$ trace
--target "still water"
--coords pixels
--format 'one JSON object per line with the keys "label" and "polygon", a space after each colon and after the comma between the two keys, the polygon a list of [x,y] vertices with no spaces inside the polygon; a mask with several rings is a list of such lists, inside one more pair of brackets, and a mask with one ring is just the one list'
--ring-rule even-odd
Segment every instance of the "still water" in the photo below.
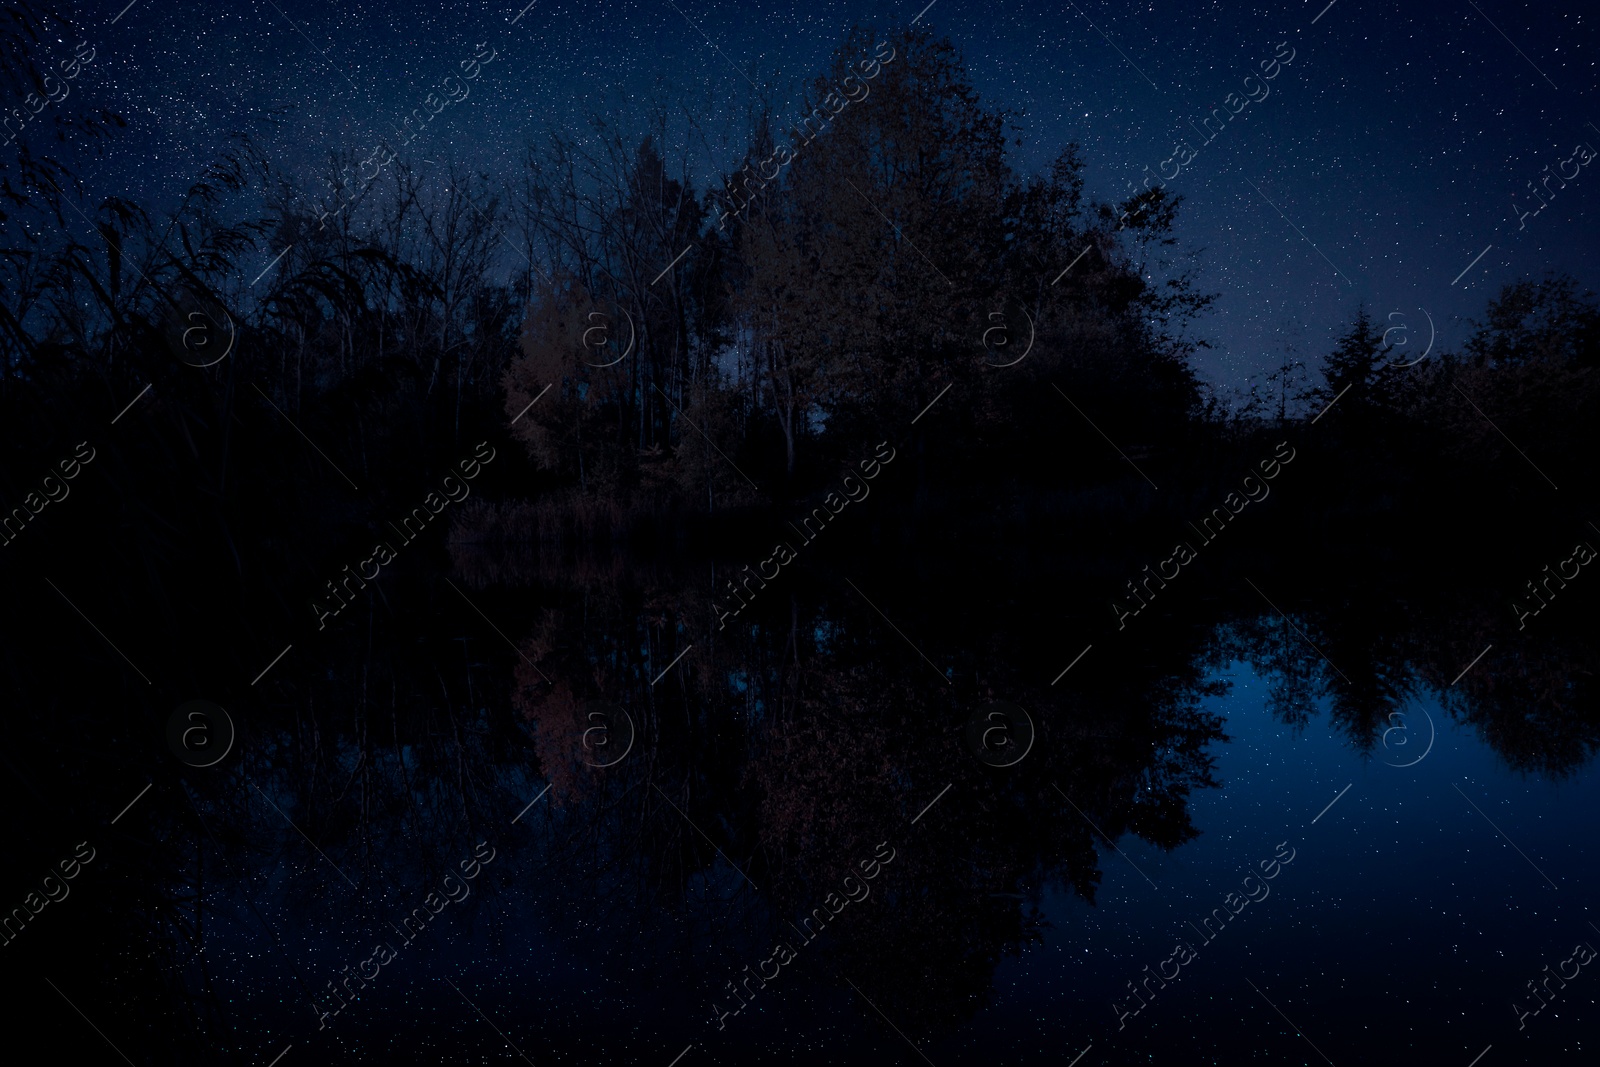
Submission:
{"label": "still water", "polygon": [[[721,630],[708,611],[714,565],[703,560],[540,566],[456,546],[447,561],[425,557],[258,686],[223,694],[238,737],[215,767],[183,767],[142,741],[145,762],[88,758],[74,806],[29,826],[24,859],[43,874],[87,837],[96,857],[6,945],[13,962],[58,986],[25,990],[24,1006],[68,999],[135,1062],[318,1063],[1083,1063],[1584,1063],[1598,982],[1585,964],[1599,938],[1586,889],[1599,874],[1583,820],[1595,807],[1592,648],[1579,625],[1555,626],[1537,643],[1507,634],[1492,595],[1469,592],[1397,614],[1384,582],[1327,574],[1316,592],[1264,602],[1224,564],[1159,614],[1123,629],[1081,576],[1015,559],[956,570],[934,557],[820,558]],[[1276,593],[1290,582],[1258,559],[1254,577]],[[20,781],[42,778],[49,759],[24,767],[10,758]],[[1462,671],[1486,632],[1496,647]]]}

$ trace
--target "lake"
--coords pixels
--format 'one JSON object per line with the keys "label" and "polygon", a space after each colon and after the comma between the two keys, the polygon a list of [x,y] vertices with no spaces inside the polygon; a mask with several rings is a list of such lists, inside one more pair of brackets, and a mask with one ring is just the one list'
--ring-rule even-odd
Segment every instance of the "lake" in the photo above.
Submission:
{"label": "lake", "polygon": [[[1595,993],[1580,946],[1600,943],[1583,886],[1597,873],[1581,820],[1595,806],[1593,660],[1579,593],[1519,633],[1492,574],[1446,589],[1403,559],[1381,566],[1328,553],[1313,573],[1292,552],[1218,545],[1128,616],[1106,593],[1150,557],[1136,541],[1061,550],[1013,541],[996,526],[963,551],[907,547],[881,529],[807,550],[726,616],[728,576],[766,553],[767,539],[735,527],[723,540],[749,549],[570,550],[469,542],[421,544],[325,630],[306,627],[280,659],[214,649],[204,673],[183,678],[139,632],[136,606],[108,607],[95,624],[129,637],[129,664],[85,642],[71,698],[29,720],[7,758],[33,812],[17,855],[42,878],[83,839],[96,853],[7,945],[137,1059],[177,1040],[179,1057],[265,1065],[291,1045],[296,1062],[959,1063],[1444,1063],[1555,1062],[1579,1056]],[[85,694],[123,688],[138,662],[160,695],[91,742],[76,732]]]}

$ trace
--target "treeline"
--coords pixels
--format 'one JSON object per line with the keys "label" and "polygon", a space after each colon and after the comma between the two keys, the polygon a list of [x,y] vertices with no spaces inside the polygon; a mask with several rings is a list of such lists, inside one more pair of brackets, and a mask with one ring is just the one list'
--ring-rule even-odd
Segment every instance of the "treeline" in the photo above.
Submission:
{"label": "treeline", "polygon": [[[1313,374],[1287,360],[1242,407],[1225,403],[1194,371],[1209,296],[1177,237],[1179,200],[1155,190],[1115,204],[1085,196],[1081,153],[1069,144],[1043,174],[1020,175],[1011,164],[1012,115],[981,101],[954,46],[924,29],[850,31],[799,107],[772,106],[755,117],[741,166],[699,190],[662,109],[638,139],[599,118],[586,134],[556,133],[531,146],[511,179],[399,160],[372,181],[354,182],[355,158],[329,157],[325,179],[346,209],[323,219],[248,136],[198,178],[169,218],[114,196],[97,200],[34,138],[0,163],[0,415],[12,429],[4,446],[18,468],[90,402],[112,414],[145,386],[220,436],[240,405],[289,417],[356,482],[443,463],[508,423],[525,446],[528,465],[507,476],[554,511],[626,524],[629,514],[724,510],[809,496],[857,453],[885,439],[911,444],[914,459],[898,490],[915,505],[970,490],[1069,493],[1083,506],[1137,511],[1146,482],[1205,479],[1246,443],[1331,408],[1317,432],[1386,485],[1416,475],[1415,463],[1515,468],[1515,447],[1559,466],[1589,441],[1579,412],[1593,388],[1596,304],[1566,277],[1514,284],[1494,300],[1465,350],[1410,366],[1364,309]],[[4,25],[9,78],[42,85],[37,18],[22,11]],[[115,116],[74,112],[76,97],[55,109],[56,136],[114,128]]]}
{"label": "treeline", "polygon": [[[710,507],[788,496],[845,452],[895,433],[951,386],[940,435],[1005,444],[1019,423],[1013,405],[1053,374],[1137,441],[1150,441],[1200,416],[1204,401],[1184,327],[1205,304],[1187,271],[1153,282],[1174,250],[1175,204],[1153,195],[1135,213],[1083,197],[1080,156],[1069,146],[1044,176],[1018,177],[1007,162],[1008,115],[980,104],[954,48],[920,29],[879,38],[860,30],[846,37],[805,114],[763,116],[747,156],[768,179],[730,173],[726,189],[696,190],[685,151],[669,163],[667,119],[638,141],[600,127],[584,137],[558,132],[529,150],[516,178],[499,184],[456,167],[444,176],[400,162],[352,193],[355,160],[333,156],[325,177],[350,208],[319,221],[310,195],[287,180],[248,137],[201,175],[169,218],[81,184],[35,140],[6,161],[0,344],[0,399],[15,426],[42,426],[91,396],[111,413],[150,382],[158,398],[261,405],[258,388],[343,464],[370,470],[416,460],[419,442],[447,453],[506,423],[551,386],[517,426],[547,487],[615,497],[658,492]],[[781,137],[799,150],[775,175],[771,145]],[[839,114],[833,89],[846,80],[858,98]]]}
{"label": "treeline", "polygon": [[617,139],[603,157],[582,154],[575,142],[555,140],[552,164],[536,170],[537,243],[550,266],[536,287],[519,354],[505,374],[509,415],[543,395],[519,432],[542,468],[585,493],[661,489],[712,506],[789,496],[814,485],[863,446],[908,434],[921,411],[950,392],[935,421],[942,460],[975,469],[970,455],[1013,451],[1029,435],[1058,434],[1067,405],[1043,384],[1054,380],[1139,445],[1173,440],[1205,415],[1206,395],[1190,364],[1193,319],[1209,304],[1175,245],[1176,202],[1156,192],[1120,206],[1085,199],[1079,150],[1068,145],[1043,175],[1019,176],[1008,161],[1009,114],[981,103],[954,48],[925,30],[904,30],[882,39],[858,29],[847,36],[799,109],[758,115],[742,167],[698,196],[686,174],[671,175],[653,136],[629,154]]}

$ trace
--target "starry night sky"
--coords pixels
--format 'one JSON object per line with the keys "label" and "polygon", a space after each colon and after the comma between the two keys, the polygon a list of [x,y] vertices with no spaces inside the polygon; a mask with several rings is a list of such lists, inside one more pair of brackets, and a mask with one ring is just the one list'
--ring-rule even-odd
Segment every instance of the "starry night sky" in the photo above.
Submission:
{"label": "starry night sky", "polygon": [[[1527,186],[1566,166],[1581,142],[1600,146],[1600,108],[1593,108],[1596,18],[1576,4],[1539,5],[1493,0],[1396,5],[1363,0],[1268,5],[1174,2],[1125,5],[945,0],[733,3],[691,0],[423,3],[185,2],[116,0],[72,12],[97,54],[74,85],[83,105],[116,108],[130,125],[97,148],[64,148],[94,198],[123,194],[151,207],[168,207],[226,147],[229,131],[248,130],[311,202],[323,193],[313,171],[332,151],[366,154],[485,41],[496,53],[463,102],[446,110],[406,154],[419,171],[455,160],[509,182],[528,143],[550,129],[582,130],[595,112],[632,142],[644,133],[650,108],[665,105],[682,142],[669,146],[669,161],[686,152],[701,189],[710,173],[737,168],[748,115],[765,93],[779,115],[788,111],[851,23],[886,26],[918,18],[957,44],[985,101],[1018,111],[1017,169],[1036,172],[1070,140],[1083,145],[1089,194],[1118,198],[1186,140],[1199,153],[1168,188],[1184,196],[1179,235],[1198,260],[1201,286],[1221,297],[1198,331],[1216,346],[1198,358],[1202,374],[1226,391],[1275,363],[1288,343],[1312,366],[1361,301],[1419,355],[1429,336],[1423,309],[1437,325],[1436,351],[1456,344],[1500,285],[1556,268],[1593,286],[1600,277],[1600,176],[1583,167],[1520,232],[1516,211],[1538,206]],[[1265,60],[1291,49],[1294,61],[1208,145],[1193,128]]]}

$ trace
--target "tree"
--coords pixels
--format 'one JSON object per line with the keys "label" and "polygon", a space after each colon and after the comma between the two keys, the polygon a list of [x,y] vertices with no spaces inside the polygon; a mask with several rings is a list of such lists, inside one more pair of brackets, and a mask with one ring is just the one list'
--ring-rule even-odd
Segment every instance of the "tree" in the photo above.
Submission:
{"label": "tree", "polygon": [[1310,393],[1307,385],[1308,377],[1304,361],[1294,358],[1296,351],[1295,345],[1290,344],[1285,346],[1282,358],[1277,366],[1264,377],[1270,385],[1275,403],[1274,409],[1276,422],[1280,427],[1286,425],[1291,407],[1296,407]]}
{"label": "tree", "polygon": [[1539,363],[1554,366],[1565,364],[1591,368],[1600,362],[1600,311],[1591,292],[1581,291],[1572,276],[1551,272],[1540,280],[1523,280],[1507,285],[1489,302],[1483,322],[1475,323],[1476,329],[1466,346],[1467,356],[1493,367],[1508,367]]}
{"label": "tree", "polygon": [[1329,416],[1333,421],[1366,424],[1380,417],[1390,420],[1412,404],[1419,376],[1407,374],[1390,355],[1395,349],[1362,303],[1358,308],[1355,320],[1337,337],[1333,351],[1324,358],[1321,370],[1324,384],[1310,394],[1321,408],[1339,401]]}
{"label": "tree", "polygon": [[1431,382],[1429,420],[1471,451],[1521,464],[1528,460],[1507,452],[1506,437],[1560,485],[1565,479],[1556,465],[1592,452],[1596,438],[1591,411],[1600,384],[1596,364],[1600,357],[1600,310],[1592,293],[1582,292],[1570,276],[1550,274],[1539,280],[1524,280],[1507,285],[1490,301],[1484,318],[1466,344],[1466,356],[1442,360]]}

